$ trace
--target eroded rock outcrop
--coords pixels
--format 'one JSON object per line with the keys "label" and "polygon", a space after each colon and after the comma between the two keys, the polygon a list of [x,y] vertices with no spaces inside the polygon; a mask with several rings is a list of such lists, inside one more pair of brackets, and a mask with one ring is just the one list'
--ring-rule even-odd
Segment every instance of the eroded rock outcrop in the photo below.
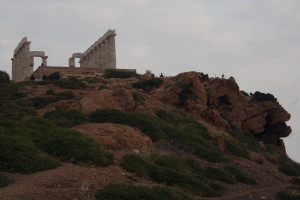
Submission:
{"label": "eroded rock outcrop", "polygon": [[279,138],[286,137],[291,133],[291,128],[284,123],[290,119],[290,114],[278,103],[276,99],[272,100],[258,100],[241,92],[238,85],[232,76],[228,79],[220,78],[212,78],[204,80],[203,74],[195,72],[186,72],[171,78],[164,78],[164,84],[154,92],[153,96],[164,103],[172,104],[192,113],[199,118],[221,129],[225,130],[238,129],[252,134],[265,143],[272,144],[282,147],[284,149],[283,141]]}

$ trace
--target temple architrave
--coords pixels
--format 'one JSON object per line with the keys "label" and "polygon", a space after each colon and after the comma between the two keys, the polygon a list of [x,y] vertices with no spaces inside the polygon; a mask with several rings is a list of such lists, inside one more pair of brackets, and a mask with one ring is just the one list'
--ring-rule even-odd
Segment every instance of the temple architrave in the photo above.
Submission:
{"label": "temple architrave", "polygon": [[[93,77],[101,77],[107,68],[114,69],[121,71],[127,71],[136,72],[136,69],[116,69],[116,65],[115,30],[109,30],[101,37],[83,53],[73,53],[69,60],[69,67],[51,66],[47,66],[47,60],[48,56],[46,56],[44,51],[30,51],[30,44],[31,42],[27,40],[27,36],[23,38],[14,51],[14,54],[12,59],[12,81],[17,82],[28,80],[42,80],[46,76],[50,74],[55,72],[59,72],[62,78],[66,78],[74,76],[78,78]],[[34,57],[40,57],[42,60],[42,64],[33,72],[34,61]],[[75,58],[79,58],[80,67],[75,67]]]}

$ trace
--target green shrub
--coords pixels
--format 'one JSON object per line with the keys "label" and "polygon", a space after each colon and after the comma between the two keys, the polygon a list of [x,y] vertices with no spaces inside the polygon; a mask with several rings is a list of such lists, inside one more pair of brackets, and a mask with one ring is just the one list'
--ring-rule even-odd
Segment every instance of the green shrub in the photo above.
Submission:
{"label": "green shrub", "polygon": [[245,147],[244,147],[239,143],[233,139],[225,139],[225,143],[228,151],[233,155],[246,158],[247,159],[251,158],[250,157]]}
{"label": "green shrub", "polygon": [[106,69],[104,74],[104,78],[125,78],[136,77],[139,75],[134,72],[121,71],[113,69]]}
{"label": "green shrub", "polygon": [[55,72],[53,73],[49,74],[51,75],[46,76],[44,80],[51,81],[53,81],[60,80],[60,76],[61,77],[59,72]]}
{"label": "green shrub", "polygon": [[[3,132],[8,135],[11,135],[11,137],[22,137],[22,138],[33,142],[28,145],[35,148],[37,147],[52,156],[55,156],[59,158],[64,161],[76,163],[84,163],[103,166],[106,166],[112,163],[112,155],[101,148],[99,144],[87,136],[81,133],[74,130],[63,129],[55,127],[53,123],[50,120],[36,116],[26,116],[22,118],[12,119],[13,118],[3,119],[1,115],[0,120],[0,131],[3,126]],[[16,152],[20,151],[17,148]]]}
{"label": "green shrub", "polygon": [[87,136],[81,133],[74,130],[61,129],[55,128],[50,129],[46,130],[41,134],[35,135],[33,141],[42,149],[50,155],[61,158],[61,160],[76,163],[85,163],[94,165],[107,166],[111,164],[113,160],[112,159],[112,155],[103,150],[98,143],[93,140]]}
{"label": "green shrub", "polygon": [[192,98],[193,100],[193,95],[194,95],[191,90],[192,86],[193,86],[191,82],[190,84],[181,85],[182,90],[178,93],[178,100],[177,105],[180,106],[184,106],[187,99]]}
{"label": "green shrub", "polygon": [[247,149],[251,151],[259,152],[263,152],[264,151],[262,147],[261,147],[259,143],[253,134],[249,133],[246,133],[236,130],[232,131],[230,133],[240,144],[241,145]]}
{"label": "green shrub", "polygon": [[282,192],[278,192],[277,195],[277,199],[284,200],[299,200],[300,198],[300,188],[298,187],[291,186],[284,189],[286,190]]}
{"label": "green shrub", "polygon": [[10,82],[10,78],[8,73],[4,71],[1,71],[0,69],[0,84],[9,84]]}
{"label": "green shrub", "polygon": [[137,92],[132,92],[132,94],[133,98],[136,103],[143,104],[144,100],[145,102],[145,97],[139,93]]}
{"label": "green shrub", "polygon": [[11,136],[6,136],[0,135],[0,170],[5,171],[12,172],[29,173],[46,170],[53,169],[60,165],[56,160],[55,160],[44,154],[39,150],[32,144],[21,137]]}
{"label": "green shrub", "polygon": [[151,78],[153,79],[139,81],[134,83],[132,83],[132,85],[135,89],[136,88],[142,89],[146,91],[150,91],[154,88],[158,88],[163,82],[163,80],[159,78]]}
{"label": "green shrub", "polygon": [[2,174],[0,174],[0,188],[3,187],[4,187],[8,186],[11,182],[11,180],[6,176]]}
{"label": "green shrub", "polygon": [[295,185],[300,185],[300,178],[296,177],[298,178],[292,178],[291,183]]}
{"label": "green shrub", "polygon": [[46,91],[45,94],[46,95],[55,95],[54,90],[52,89],[50,89]]}
{"label": "green shrub", "polygon": [[209,82],[209,78],[208,74],[203,74],[205,73],[201,72],[200,73],[202,77],[202,82]]}
{"label": "green shrub", "polygon": [[99,190],[96,194],[96,198],[99,200],[189,200],[189,198],[185,195],[174,190],[169,189],[169,188],[154,186],[155,187],[138,186],[119,184],[117,185],[109,185],[104,188],[105,189]]}
{"label": "green shrub", "polygon": [[73,92],[71,91],[63,91],[65,92],[58,93],[56,98],[60,100],[60,99],[63,100],[67,100],[75,98],[75,96]]}
{"label": "green shrub", "polygon": [[50,83],[54,83],[53,84],[64,89],[78,89],[87,87],[84,85],[86,84],[84,84],[79,80],[75,77],[69,77],[71,78],[56,80]]}
{"label": "green shrub", "polygon": [[85,81],[89,83],[99,83],[100,82],[99,79],[92,77],[86,77],[82,79],[81,80],[81,81]]}
{"label": "green shrub", "polygon": [[220,116],[228,123],[233,130],[236,130],[236,127],[232,122],[230,118],[231,117],[227,117],[229,116],[222,112],[219,112]]}
{"label": "green shrub", "polygon": [[86,116],[81,112],[79,110],[73,109],[65,110],[61,109],[57,109],[46,113],[45,114],[43,117],[49,119],[54,122],[57,126],[67,127],[71,127],[74,125],[85,123],[87,120]]}
{"label": "green shrub", "polygon": [[239,182],[246,184],[256,184],[256,181],[251,177],[242,171],[237,166],[231,165],[227,165],[225,168],[225,170],[229,172],[233,175],[234,175],[236,180]]}
{"label": "green shrub", "polygon": [[211,138],[207,139],[207,130],[203,128],[203,126],[198,124],[194,126],[189,130],[185,131],[170,124],[163,120],[148,114],[140,113],[126,113],[119,110],[109,109],[104,109],[100,110],[96,110],[90,114],[90,122],[111,123],[115,123],[127,125],[139,128],[142,132],[148,135],[153,141],[157,141],[161,139],[170,139],[178,141],[194,148],[197,155],[201,157],[211,161],[216,162],[229,161],[223,154],[219,152],[215,143]]}
{"label": "green shrub", "polygon": [[54,97],[50,96],[36,96],[30,99],[35,107],[38,109],[42,109],[43,108],[47,105],[51,103],[53,103],[62,100],[68,100],[74,98],[75,96],[72,91],[66,91],[58,94]]}
{"label": "green shrub", "polygon": [[263,102],[264,101],[270,101],[275,102],[278,100],[271,94],[267,93],[267,94],[259,92],[260,91],[256,91],[252,96],[252,100],[255,101]]}
{"label": "green shrub", "polygon": [[[147,158],[143,158],[138,155],[130,154],[123,157],[120,164],[122,168],[130,172],[135,173],[140,177],[148,177],[155,181],[159,183],[163,183],[170,186],[178,186],[184,190],[188,190],[199,195],[208,196],[220,196],[222,187],[218,187],[216,183],[213,183],[214,187],[211,186],[212,180],[205,176],[205,170],[202,168],[200,163],[194,159],[190,158],[178,157],[167,155],[156,155],[154,154]],[[219,180],[220,178],[213,177],[214,180]]]}
{"label": "green shrub", "polygon": [[36,96],[30,99],[35,107],[38,109],[44,108],[47,105],[51,103],[53,103],[59,100],[55,97],[40,96]]}
{"label": "green shrub", "polygon": [[285,174],[289,176],[299,176],[300,174],[300,170],[290,166],[286,165],[281,165],[283,166],[278,167],[279,171],[280,171]]}
{"label": "green shrub", "polygon": [[250,96],[247,92],[243,91],[240,92],[245,96]]}
{"label": "green shrub", "polygon": [[234,177],[227,172],[221,169],[212,167],[208,165],[204,171],[205,178],[206,177],[215,180],[217,180],[226,183],[231,184],[235,183],[235,181]]}

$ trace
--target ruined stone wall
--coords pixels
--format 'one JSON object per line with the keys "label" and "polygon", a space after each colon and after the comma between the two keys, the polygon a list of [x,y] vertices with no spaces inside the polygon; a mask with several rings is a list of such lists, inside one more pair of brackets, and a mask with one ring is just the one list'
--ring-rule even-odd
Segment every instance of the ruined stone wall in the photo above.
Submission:
{"label": "ruined stone wall", "polygon": [[102,68],[106,69],[107,68],[111,68],[116,69],[116,56],[115,39],[116,33],[115,35],[115,30],[109,30],[91,46],[84,52],[83,56],[80,61],[80,67],[84,68],[88,67],[95,68]]}
{"label": "ruined stone wall", "polygon": [[33,73],[33,69],[30,65],[30,41],[27,41],[27,37],[24,37],[18,45],[14,51],[14,57],[10,60],[12,60],[12,80],[15,82],[19,82],[24,80],[28,77]]}
{"label": "ruined stone wall", "polygon": [[14,51],[14,54],[12,59],[12,81],[17,82],[28,80],[31,76],[33,72],[34,61],[34,57],[41,57],[42,59],[42,64],[43,66],[47,66],[47,58],[48,58],[43,51],[30,51],[30,41],[27,41],[27,37],[24,37],[18,45]]}

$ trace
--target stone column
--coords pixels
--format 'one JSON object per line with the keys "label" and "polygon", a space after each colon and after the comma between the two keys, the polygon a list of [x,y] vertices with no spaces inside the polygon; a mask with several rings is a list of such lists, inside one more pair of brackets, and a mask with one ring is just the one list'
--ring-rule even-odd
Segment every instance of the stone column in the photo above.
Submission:
{"label": "stone column", "polygon": [[14,58],[11,58],[12,64],[12,78],[10,79],[14,80],[15,74],[15,67]]}
{"label": "stone column", "polygon": [[34,65],[34,57],[32,56],[30,56],[30,66],[33,67]]}
{"label": "stone column", "polygon": [[40,58],[42,58],[42,64],[43,66],[47,66],[47,60],[48,56],[44,56]]}
{"label": "stone column", "polygon": [[105,64],[105,57],[104,53],[105,55],[104,47],[104,43],[102,40],[102,43],[100,45],[100,61],[99,68],[103,68]]}
{"label": "stone column", "polygon": [[110,60],[110,48],[111,50],[110,45],[110,41],[111,37],[108,37],[106,41],[106,64],[105,68],[110,68],[111,65]]}
{"label": "stone column", "polygon": [[69,58],[69,67],[75,67],[75,58],[71,58],[73,57]]}
{"label": "stone column", "polygon": [[109,58],[110,62],[110,68],[116,69],[116,55],[115,40],[115,35],[112,35],[110,38],[109,43],[110,41],[110,50],[109,48],[110,52]]}

